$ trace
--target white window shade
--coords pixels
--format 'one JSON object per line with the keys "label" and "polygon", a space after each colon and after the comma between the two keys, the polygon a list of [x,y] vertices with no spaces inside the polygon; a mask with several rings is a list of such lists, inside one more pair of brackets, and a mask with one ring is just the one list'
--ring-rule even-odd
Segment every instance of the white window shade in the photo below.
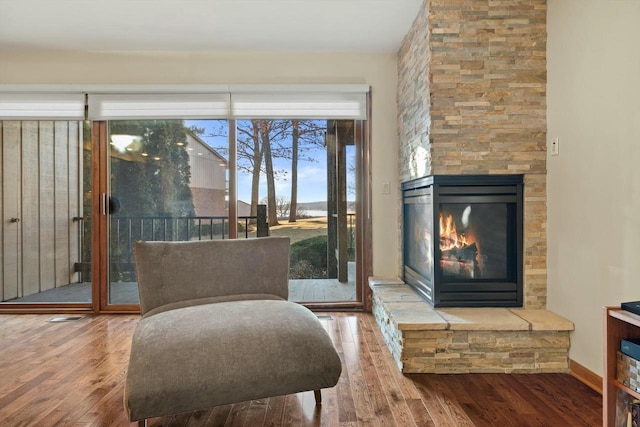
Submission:
{"label": "white window shade", "polygon": [[231,113],[233,118],[244,119],[262,118],[283,119],[348,119],[361,120],[366,119],[366,93],[236,93],[231,93]]}
{"label": "white window shade", "polygon": [[0,92],[0,120],[29,120],[33,119],[44,120],[84,120],[85,97],[83,93],[77,93],[73,94],[65,93],[20,93]]}
{"label": "white window shade", "polygon": [[[0,119],[73,119],[116,120],[159,119],[249,119],[253,118],[276,119],[351,119],[358,120],[367,118],[367,95],[370,89],[368,85],[202,85],[90,85],[86,86],[52,85],[0,85]],[[85,107],[85,96],[88,103]]]}
{"label": "white window shade", "polygon": [[200,119],[227,118],[229,114],[229,93],[213,93],[211,94],[89,94],[88,99],[89,103],[88,108],[89,119],[98,120],[123,120],[146,119]]}

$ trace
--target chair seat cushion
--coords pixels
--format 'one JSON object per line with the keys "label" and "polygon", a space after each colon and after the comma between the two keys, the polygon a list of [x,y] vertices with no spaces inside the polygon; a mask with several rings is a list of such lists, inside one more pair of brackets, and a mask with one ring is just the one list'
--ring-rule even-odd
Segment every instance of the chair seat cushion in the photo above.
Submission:
{"label": "chair seat cushion", "polygon": [[192,306],[166,311],[141,319],[134,334],[125,390],[124,402],[130,421],[208,408],[213,406],[330,387],[336,385],[341,373],[341,361],[327,333],[315,315],[305,307],[283,300],[245,300]]}

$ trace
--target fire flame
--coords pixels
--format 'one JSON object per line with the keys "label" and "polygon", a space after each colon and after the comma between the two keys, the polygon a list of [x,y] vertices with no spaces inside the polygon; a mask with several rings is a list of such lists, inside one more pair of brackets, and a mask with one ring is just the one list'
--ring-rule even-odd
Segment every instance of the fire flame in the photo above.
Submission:
{"label": "fire flame", "polygon": [[447,250],[461,248],[467,246],[473,242],[467,240],[466,234],[458,234],[456,230],[456,226],[454,221],[452,215],[449,215],[445,218],[441,212],[440,215],[440,250]]}

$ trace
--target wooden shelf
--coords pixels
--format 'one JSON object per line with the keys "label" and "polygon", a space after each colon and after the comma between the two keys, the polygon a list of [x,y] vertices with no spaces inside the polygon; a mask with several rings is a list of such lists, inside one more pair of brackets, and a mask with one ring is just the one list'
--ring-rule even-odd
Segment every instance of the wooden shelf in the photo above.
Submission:
{"label": "wooden shelf", "polygon": [[615,380],[614,381],[614,385],[619,389],[629,394],[635,398],[636,399],[640,399],[640,393],[637,392],[620,383],[619,381]]}
{"label": "wooden shelf", "polygon": [[622,390],[635,398],[640,399],[640,393],[634,391],[625,386],[617,381],[616,377],[617,359],[617,352],[620,347],[621,339],[640,338],[640,316],[634,314],[621,309],[620,307],[604,307],[604,362],[603,385],[603,425],[606,427],[615,425],[616,405],[617,390]]}
{"label": "wooden shelf", "polygon": [[609,314],[610,316],[623,321],[627,323],[635,326],[640,328],[640,316],[630,312],[623,310],[619,308],[609,308]]}

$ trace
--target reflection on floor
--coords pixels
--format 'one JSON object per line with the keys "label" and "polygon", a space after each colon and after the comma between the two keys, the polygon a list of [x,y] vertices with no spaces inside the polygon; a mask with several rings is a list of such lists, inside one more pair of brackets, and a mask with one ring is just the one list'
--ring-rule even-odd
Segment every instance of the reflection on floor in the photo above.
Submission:
{"label": "reflection on floor", "polygon": [[[355,263],[349,263],[348,270],[348,283],[342,283],[335,279],[293,279],[289,281],[289,300],[296,302],[327,302],[356,301],[355,276]],[[74,303],[87,303],[91,301],[91,283],[76,283],[9,301],[11,303],[27,303],[38,302],[53,303],[57,302]],[[115,282],[110,284],[110,304],[139,304],[137,285],[136,282]]]}

